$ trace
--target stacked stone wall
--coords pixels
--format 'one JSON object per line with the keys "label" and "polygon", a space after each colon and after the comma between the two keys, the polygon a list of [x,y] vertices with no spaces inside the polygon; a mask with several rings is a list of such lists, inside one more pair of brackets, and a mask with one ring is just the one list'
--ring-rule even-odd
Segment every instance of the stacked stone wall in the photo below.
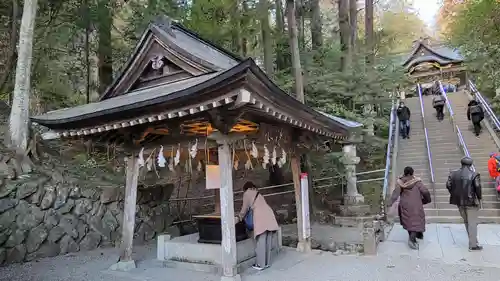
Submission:
{"label": "stacked stone wall", "polygon": [[[15,181],[5,181],[0,188],[0,264],[4,264],[35,260],[44,257],[49,257],[106,246],[119,245],[123,215],[123,186],[92,187],[92,183],[87,183],[80,185],[75,181],[54,173],[53,175],[33,174]],[[171,225],[172,219],[169,213],[168,200],[172,192],[172,185],[139,190],[138,195],[136,219],[135,243],[139,243],[152,240],[160,233],[175,232]]]}

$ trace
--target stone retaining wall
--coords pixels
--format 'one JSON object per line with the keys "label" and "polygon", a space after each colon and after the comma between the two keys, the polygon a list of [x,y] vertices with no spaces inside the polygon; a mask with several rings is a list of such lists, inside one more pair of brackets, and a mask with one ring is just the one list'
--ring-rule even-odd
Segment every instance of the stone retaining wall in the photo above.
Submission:
{"label": "stone retaining wall", "polygon": [[[50,257],[83,250],[91,250],[101,246],[113,246],[119,243],[123,216],[123,187],[91,187],[92,183],[87,183],[89,187],[80,186],[75,181],[63,177],[55,172],[54,175],[32,174],[28,177],[14,181],[5,181],[1,183],[0,190],[0,264],[6,264],[33,260],[45,257]],[[169,232],[172,219],[169,214],[168,201],[174,187],[169,186],[139,190],[136,220],[135,243],[153,240],[157,234]]]}

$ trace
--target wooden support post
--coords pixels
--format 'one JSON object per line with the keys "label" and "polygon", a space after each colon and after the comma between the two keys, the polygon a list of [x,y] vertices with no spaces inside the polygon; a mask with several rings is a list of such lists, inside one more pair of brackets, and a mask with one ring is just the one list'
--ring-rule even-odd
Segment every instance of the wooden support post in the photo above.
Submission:
{"label": "wooden support post", "polygon": [[228,140],[222,137],[216,141],[219,143],[218,154],[218,159],[219,159],[221,187],[220,192],[220,208],[222,232],[222,260],[223,274],[221,278],[222,281],[240,281],[241,277],[237,271],[237,262],[235,220],[233,187],[232,170],[232,158]]}
{"label": "wooden support post", "polygon": [[295,155],[291,157],[291,165],[293,178],[295,197],[296,206],[297,218],[298,238],[297,251],[302,252],[307,252],[311,250],[311,246],[310,241],[304,240],[303,223],[303,212],[302,208],[303,208],[301,192],[300,171],[300,159]]}
{"label": "wooden support post", "polygon": [[122,229],[122,237],[120,249],[120,259],[118,263],[111,266],[111,270],[117,270],[126,271],[136,267],[135,262],[132,258],[132,252],[135,223],[136,206],[137,196],[137,188],[139,172],[139,163],[136,155],[134,154],[129,157],[127,162],[125,194],[124,211],[124,215]]}

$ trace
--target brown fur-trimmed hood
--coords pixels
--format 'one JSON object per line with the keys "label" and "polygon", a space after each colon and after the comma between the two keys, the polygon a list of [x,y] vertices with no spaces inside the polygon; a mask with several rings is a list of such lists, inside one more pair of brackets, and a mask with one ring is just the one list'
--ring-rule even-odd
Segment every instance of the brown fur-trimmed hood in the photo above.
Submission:
{"label": "brown fur-trimmed hood", "polygon": [[411,189],[417,183],[421,181],[422,180],[418,177],[412,176],[402,176],[404,177],[400,177],[397,181],[397,184],[403,189],[407,188]]}

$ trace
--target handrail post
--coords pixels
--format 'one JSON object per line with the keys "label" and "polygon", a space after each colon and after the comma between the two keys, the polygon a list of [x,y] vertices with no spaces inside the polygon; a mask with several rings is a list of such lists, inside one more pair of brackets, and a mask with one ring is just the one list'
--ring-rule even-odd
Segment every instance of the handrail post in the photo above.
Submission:
{"label": "handrail post", "polygon": [[425,142],[426,146],[428,161],[430,174],[430,178],[433,191],[433,194],[434,208],[437,209],[436,195],[435,182],[432,159],[432,155],[430,147],[430,143],[428,137],[428,133],[426,124],[425,120],[424,105],[422,93],[420,84],[417,84],[417,89],[419,97],[422,116],[422,120],[424,129]]}

